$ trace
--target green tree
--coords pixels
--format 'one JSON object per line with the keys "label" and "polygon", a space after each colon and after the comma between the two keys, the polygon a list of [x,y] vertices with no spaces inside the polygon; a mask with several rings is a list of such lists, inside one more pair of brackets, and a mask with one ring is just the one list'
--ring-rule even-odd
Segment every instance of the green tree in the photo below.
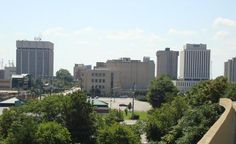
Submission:
{"label": "green tree", "polygon": [[188,92],[181,96],[176,97],[170,102],[162,104],[160,108],[153,110],[149,116],[147,127],[147,135],[148,139],[161,143],[174,143],[178,144],[187,143],[197,143],[202,137],[206,132],[214,123],[219,117],[223,110],[218,104],[219,98],[223,96],[228,86],[227,80],[223,77],[219,77],[214,80],[205,81],[201,82],[193,87]]}
{"label": "green tree", "polygon": [[72,141],[78,143],[92,143],[94,139],[93,138],[96,132],[96,118],[93,109],[92,105],[87,101],[87,98],[84,93],[80,92],[76,92],[78,93],[69,94],[65,100],[63,102],[63,113],[64,117],[65,125],[70,132],[71,134]]}
{"label": "green tree", "polygon": [[13,122],[19,115],[19,113],[18,113],[14,110],[4,110],[3,113],[0,118],[0,131],[1,137],[6,138],[8,134],[8,130],[9,130]]}
{"label": "green tree", "polygon": [[73,78],[69,71],[65,69],[60,69],[60,70],[56,72],[56,78],[60,80],[62,80],[66,82],[72,82],[73,80]]}
{"label": "green tree", "polygon": [[146,130],[147,136],[148,139],[151,140],[157,141],[161,139],[161,137],[165,135],[170,129],[173,126],[177,124],[178,120],[182,117],[184,113],[188,108],[187,102],[186,101],[184,97],[178,96],[179,97],[175,97],[173,101],[168,103],[163,104],[160,108],[156,109],[153,110],[150,114],[148,118]]}
{"label": "green tree", "polygon": [[47,122],[51,121],[55,121],[63,125],[68,129],[71,134],[71,136],[72,142],[79,143],[91,143],[96,133],[96,121],[95,116],[92,105],[87,101],[87,96],[82,92],[76,92],[76,93],[65,95],[67,96],[59,95],[54,95],[46,97],[42,100],[40,101],[36,100],[32,101],[21,107],[22,111],[29,113],[32,113],[42,121],[46,121]]}
{"label": "green tree", "polygon": [[97,143],[100,144],[139,144],[140,142],[140,136],[135,133],[130,127],[123,125],[121,125],[116,123],[110,126],[107,126],[107,127],[99,131],[97,139]]}
{"label": "green tree", "polygon": [[166,141],[165,142],[174,143],[174,142],[178,144],[187,143],[197,143],[208,130],[215,122],[220,116],[224,109],[217,104],[203,104],[202,106],[196,107],[192,109],[188,109],[184,115],[178,122],[178,123],[171,132],[172,138],[173,138],[172,141],[167,141],[166,136],[162,139]]}
{"label": "green tree", "polygon": [[35,138],[36,143],[39,144],[67,144],[71,143],[71,140],[69,131],[64,127],[56,122],[44,122],[46,123],[41,123],[38,127]]}
{"label": "green tree", "polygon": [[30,144],[34,143],[35,137],[34,137],[36,129],[38,124],[33,117],[22,114],[21,114],[13,121],[8,131],[8,134],[6,139],[5,140],[6,143],[9,144]]}
{"label": "green tree", "polygon": [[63,120],[63,101],[68,97],[66,97],[62,95],[53,95],[45,97],[43,100],[35,100],[29,101],[25,106],[24,104],[21,108],[23,112],[26,112],[33,113],[43,121],[53,121],[62,122]]}
{"label": "green tree", "polygon": [[60,69],[60,70],[56,72],[56,80],[55,85],[60,88],[68,88],[72,86],[73,82],[73,78],[69,71],[65,69]]}
{"label": "green tree", "polygon": [[110,110],[109,112],[105,117],[105,124],[110,126],[111,125],[115,123],[120,122],[124,120],[123,113],[123,112],[118,110],[112,109],[114,110]]}
{"label": "green tree", "polygon": [[166,76],[162,76],[158,78],[153,80],[148,90],[147,97],[147,98],[149,102],[152,106],[153,108],[160,107],[163,102],[171,101],[173,97],[177,95],[178,91],[176,87],[173,84],[170,78]]}
{"label": "green tree", "polygon": [[208,104],[214,103],[218,103],[220,97],[223,97],[225,93],[228,86],[227,80],[223,76],[219,76],[221,77],[218,77],[214,80],[210,80],[201,82],[190,89],[186,94],[189,100],[190,105],[197,106],[199,106],[205,103],[210,103]]}
{"label": "green tree", "polygon": [[229,98],[233,101],[236,101],[236,84],[229,84],[228,88],[226,90],[224,97]]}

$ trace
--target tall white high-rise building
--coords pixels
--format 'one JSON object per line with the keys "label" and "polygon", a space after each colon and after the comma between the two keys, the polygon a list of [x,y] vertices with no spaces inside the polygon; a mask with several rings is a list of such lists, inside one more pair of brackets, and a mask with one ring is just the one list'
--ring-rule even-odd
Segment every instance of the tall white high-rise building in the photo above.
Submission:
{"label": "tall white high-rise building", "polygon": [[210,79],[210,50],[208,49],[206,44],[187,44],[185,45],[184,46],[184,50],[180,52],[180,79],[189,80],[206,80]]}
{"label": "tall white high-rise building", "polygon": [[232,83],[236,83],[236,57],[233,58],[224,63],[224,75],[228,80],[228,81]]}
{"label": "tall white high-rise building", "polygon": [[186,91],[187,90],[191,87],[197,83],[202,80],[209,80],[210,78],[210,50],[208,49],[206,44],[185,44],[184,47],[183,51],[180,52],[180,67],[179,80],[178,80],[174,82],[177,87],[182,91]]}

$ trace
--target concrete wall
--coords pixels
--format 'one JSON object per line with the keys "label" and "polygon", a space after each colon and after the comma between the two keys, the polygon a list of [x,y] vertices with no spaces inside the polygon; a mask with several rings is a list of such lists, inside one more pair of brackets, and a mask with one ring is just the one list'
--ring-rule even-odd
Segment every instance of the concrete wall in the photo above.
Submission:
{"label": "concrete wall", "polygon": [[225,98],[221,98],[220,101],[220,105],[224,107],[225,109],[224,113],[223,113],[220,117],[215,123],[208,131],[198,143],[199,144],[235,144],[236,130],[236,115],[235,110],[236,106],[234,106],[234,103],[229,99]]}

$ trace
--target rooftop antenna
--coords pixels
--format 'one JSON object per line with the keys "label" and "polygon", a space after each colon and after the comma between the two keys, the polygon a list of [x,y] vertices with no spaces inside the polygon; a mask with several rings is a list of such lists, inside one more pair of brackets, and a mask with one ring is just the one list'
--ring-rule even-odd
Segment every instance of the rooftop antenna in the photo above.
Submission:
{"label": "rooftop antenna", "polygon": [[14,62],[14,60],[12,60],[12,67],[15,67]]}
{"label": "rooftop antenna", "polygon": [[3,65],[4,61],[2,57],[1,63],[1,67],[3,70]]}
{"label": "rooftop antenna", "polygon": [[40,32],[39,35],[34,37],[34,40],[37,41],[41,41],[42,40],[42,36]]}
{"label": "rooftop antenna", "polygon": [[212,61],[210,61],[210,79],[214,78],[212,76]]}

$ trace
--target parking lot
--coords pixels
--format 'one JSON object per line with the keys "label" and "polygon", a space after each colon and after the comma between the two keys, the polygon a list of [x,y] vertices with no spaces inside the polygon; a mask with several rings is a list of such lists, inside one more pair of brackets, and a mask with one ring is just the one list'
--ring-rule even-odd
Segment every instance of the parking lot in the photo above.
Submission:
{"label": "parking lot", "polygon": [[[102,97],[98,98],[98,99],[103,101],[109,104],[109,107],[113,109],[119,109],[124,110],[125,108],[126,107],[121,107],[118,105],[123,104],[128,105],[130,102],[132,105],[132,98],[107,98]],[[137,111],[147,111],[151,109],[152,108],[150,104],[149,103],[140,101],[134,100],[134,110]]]}

